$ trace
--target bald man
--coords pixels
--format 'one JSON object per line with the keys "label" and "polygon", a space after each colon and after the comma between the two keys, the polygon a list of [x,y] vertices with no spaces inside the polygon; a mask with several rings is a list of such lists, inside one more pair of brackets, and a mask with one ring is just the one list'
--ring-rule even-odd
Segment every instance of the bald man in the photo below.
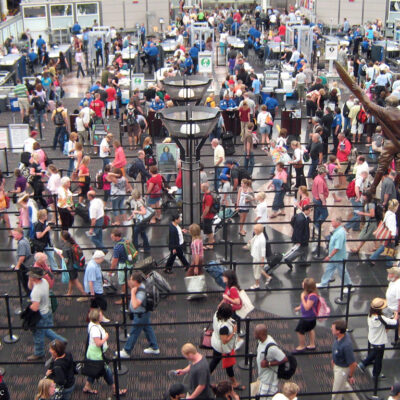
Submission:
{"label": "bald man", "polygon": [[285,354],[277,345],[274,339],[268,334],[268,330],[265,324],[256,325],[254,334],[257,341],[258,341],[257,354],[257,362],[258,378],[260,381],[260,386],[258,395],[262,398],[270,398],[278,392],[278,383],[279,383],[277,374],[279,365],[288,361],[288,360]]}
{"label": "bald man", "polygon": [[94,190],[90,190],[87,194],[87,197],[90,203],[89,210],[89,215],[91,227],[88,233],[93,243],[96,247],[96,249],[102,250],[106,254],[108,252],[103,243],[103,236],[104,214],[104,204],[101,199],[96,197],[96,193]]}

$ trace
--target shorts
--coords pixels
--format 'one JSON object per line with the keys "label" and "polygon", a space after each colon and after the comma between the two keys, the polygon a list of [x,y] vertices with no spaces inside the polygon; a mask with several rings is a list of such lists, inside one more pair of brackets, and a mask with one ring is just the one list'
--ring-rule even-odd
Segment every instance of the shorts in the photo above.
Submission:
{"label": "shorts", "polygon": [[112,100],[114,101],[107,101],[107,110],[114,109],[115,111],[116,107],[116,100]]}
{"label": "shorts", "polygon": [[301,318],[303,319],[300,319],[296,328],[295,331],[299,333],[304,335],[307,332],[311,331],[315,328],[316,324],[316,319],[312,320],[308,320]]}
{"label": "shorts", "polygon": [[351,132],[352,134],[356,134],[357,133],[361,135],[363,133],[364,129],[364,125],[356,122],[357,123],[352,124],[351,128]]}
{"label": "shorts", "polygon": [[346,171],[349,163],[348,161],[344,162],[341,162],[340,165],[339,173],[341,174],[345,174]]}
{"label": "shorts", "polygon": [[245,213],[249,213],[250,210],[248,209],[240,209],[238,210],[239,214]]}
{"label": "shorts", "polygon": [[73,267],[72,269],[68,271],[70,281],[76,280],[78,277],[78,270]]}
{"label": "shorts", "polygon": [[140,132],[140,127],[137,123],[137,125],[127,125],[127,133],[129,137],[134,137],[132,136],[138,137]]}
{"label": "shorts", "polygon": [[27,113],[29,113],[29,108],[30,108],[28,99],[26,98],[19,98],[18,101],[18,105],[21,111],[23,111]]}
{"label": "shorts", "polygon": [[117,269],[118,267],[118,283],[121,285],[125,284],[125,265],[127,268],[127,274],[128,280],[131,273],[130,269],[132,268],[131,266],[127,264],[123,264],[119,263]]}
{"label": "shorts", "polygon": [[209,218],[204,218],[203,221],[203,230],[204,234],[208,235],[213,233],[212,228],[213,219]]}
{"label": "shorts", "polygon": [[161,197],[157,197],[153,198],[149,196],[147,200],[147,204],[150,205],[154,205],[158,203],[161,199]]}

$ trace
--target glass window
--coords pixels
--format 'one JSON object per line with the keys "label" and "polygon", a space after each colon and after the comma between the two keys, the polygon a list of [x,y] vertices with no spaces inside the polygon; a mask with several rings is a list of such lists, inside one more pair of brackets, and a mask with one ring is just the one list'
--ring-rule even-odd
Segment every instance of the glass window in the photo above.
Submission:
{"label": "glass window", "polygon": [[400,1],[395,0],[390,3],[390,11],[393,12],[399,12],[400,10]]}
{"label": "glass window", "polygon": [[33,6],[31,7],[24,7],[24,18],[45,18],[46,16],[46,10],[45,6]]}
{"label": "glass window", "polygon": [[97,15],[98,13],[98,7],[97,3],[89,3],[87,4],[77,4],[77,11],[79,16],[88,15],[93,15],[93,14]]}
{"label": "glass window", "polygon": [[72,6],[70,5],[52,5],[51,8],[51,16],[53,17],[57,17],[72,16]]}

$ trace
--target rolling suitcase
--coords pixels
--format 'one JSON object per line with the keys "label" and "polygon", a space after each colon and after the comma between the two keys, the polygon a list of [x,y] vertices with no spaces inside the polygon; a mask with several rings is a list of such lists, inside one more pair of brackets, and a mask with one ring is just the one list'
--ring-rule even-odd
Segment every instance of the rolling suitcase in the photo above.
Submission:
{"label": "rolling suitcase", "polygon": [[226,132],[221,135],[221,144],[225,151],[225,156],[230,156],[234,154],[235,153],[234,138],[232,132]]}

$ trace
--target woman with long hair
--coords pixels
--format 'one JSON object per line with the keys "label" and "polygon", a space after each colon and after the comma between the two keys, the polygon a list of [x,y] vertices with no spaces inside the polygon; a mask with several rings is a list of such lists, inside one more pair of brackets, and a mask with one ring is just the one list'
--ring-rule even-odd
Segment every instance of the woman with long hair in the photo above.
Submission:
{"label": "woman with long hair", "polygon": [[80,266],[76,265],[74,254],[74,247],[77,244],[75,240],[68,231],[62,231],[61,236],[61,243],[62,257],[64,258],[69,275],[68,289],[65,295],[68,296],[72,295],[74,286],[78,290],[83,297],[76,298],[79,303],[80,302],[90,300],[86,296],[87,294],[78,278],[78,272]]}
{"label": "woman with long hair", "polygon": [[71,353],[65,351],[66,347],[66,343],[56,339],[51,342],[49,346],[49,351],[51,355],[51,360],[47,371],[46,372],[46,376],[54,381],[58,390],[58,399],[61,400],[71,400],[70,399],[75,388],[75,371],[74,362]]}
{"label": "woman with long hair", "polygon": [[57,207],[59,212],[61,223],[62,230],[67,230],[72,227],[74,220],[74,206],[72,194],[70,190],[71,182],[68,177],[63,177],[61,180],[61,185],[58,190],[58,196]]}
{"label": "woman with long hair", "polygon": [[81,165],[79,167],[78,178],[80,190],[79,196],[78,200],[81,205],[83,205],[90,187],[90,173],[89,168],[90,160],[91,160],[89,156],[84,156],[82,159]]}
{"label": "woman with long hair", "polygon": [[[315,350],[316,346],[315,341],[315,331],[316,321],[319,299],[318,289],[317,289],[315,280],[312,278],[305,278],[302,283],[303,291],[301,294],[301,304],[295,308],[295,312],[301,311],[301,317],[295,330],[298,336],[299,344],[294,351],[301,352],[308,350]],[[309,344],[307,347],[305,341],[305,334],[309,333]]]}
{"label": "woman with long hair", "polygon": [[240,188],[239,188],[237,196],[236,206],[239,212],[239,233],[241,236],[245,236],[246,232],[244,229],[244,225],[246,221],[248,215],[250,211],[251,204],[254,199],[253,194],[253,190],[251,184],[252,184],[251,180],[247,179],[242,179]]}
{"label": "woman with long hair", "polygon": [[240,298],[239,291],[240,293],[240,287],[236,273],[234,270],[225,270],[223,273],[222,279],[225,284],[225,290],[222,296],[223,298],[220,304],[227,303],[231,305],[233,313],[232,314],[232,318],[236,321],[238,328],[238,332],[240,335],[240,325],[241,319],[236,313],[236,311],[240,310],[242,306],[242,302]]}
{"label": "woman with long hair", "polygon": [[150,253],[150,246],[146,232],[146,228],[148,227],[148,222],[142,222],[143,218],[146,214],[147,210],[145,206],[145,202],[140,192],[135,188],[132,192],[130,205],[131,204],[132,213],[129,219],[134,219],[134,224],[132,225],[133,231],[133,243],[135,247],[138,251],[142,251],[139,247],[139,235],[141,236],[143,243],[143,252]]}
{"label": "woman with long hair", "polygon": [[158,169],[156,165],[152,165],[149,170],[151,177],[146,181],[148,198],[147,201],[149,206],[155,209],[155,215],[149,223],[155,223],[161,220],[161,209],[160,203],[162,194],[163,184],[163,180],[162,176],[158,173]]}
{"label": "woman with long hair", "polygon": [[303,154],[304,152],[299,141],[293,140],[290,145],[294,152],[293,155],[292,160],[288,164],[292,164],[295,170],[296,174],[296,177],[295,186],[297,190],[300,186],[302,186],[306,185],[306,181],[304,175]]}
{"label": "woman with long hair", "polygon": [[56,390],[56,385],[54,381],[50,379],[46,378],[44,378],[39,381],[38,386],[37,392],[35,396],[35,400],[49,400],[53,398]]}

